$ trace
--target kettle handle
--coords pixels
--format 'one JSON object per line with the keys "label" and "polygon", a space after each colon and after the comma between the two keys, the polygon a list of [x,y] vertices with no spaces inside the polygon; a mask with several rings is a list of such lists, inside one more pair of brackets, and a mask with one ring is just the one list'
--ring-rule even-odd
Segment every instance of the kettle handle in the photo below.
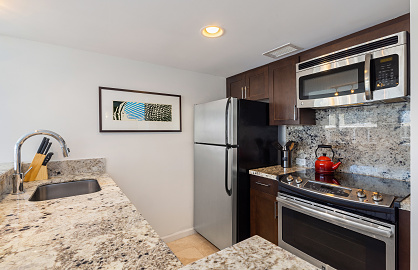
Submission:
{"label": "kettle handle", "polygon": [[318,149],[323,148],[327,148],[331,149],[333,155],[332,156],[331,160],[335,159],[334,158],[335,153],[334,152],[331,145],[318,145],[317,149],[315,150],[316,158],[318,158],[318,154],[317,153]]}

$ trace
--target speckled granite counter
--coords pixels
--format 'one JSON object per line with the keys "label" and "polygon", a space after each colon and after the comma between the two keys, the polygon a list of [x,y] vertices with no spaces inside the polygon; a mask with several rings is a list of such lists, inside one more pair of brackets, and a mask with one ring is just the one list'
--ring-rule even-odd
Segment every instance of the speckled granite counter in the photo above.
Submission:
{"label": "speckled granite counter", "polygon": [[283,167],[279,165],[275,165],[275,166],[253,169],[249,170],[249,174],[258,176],[275,180],[279,180],[279,176],[284,174],[291,173],[293,172],[306,170],[308,168],[302,167],[297,167],[297,166],[289,168],[283,168]]}
{"label": "speckled granite counter", "polygon": [[404,210],[411,211],[411,196],[408,196],[408,197],[404,199],[401,203],[401,209]]}
{"label": "speckled granite counter", "polygon": [[[7,195],[0,203],[0,269],[70,269],[78,267],[84,269],[177,269],[183,266],[180,262],[149,224],[135,208],[129,200],[111,178],[105,174],[78,174],[73,176],[69,175],[49,180],[24,183],[27,192],[21,195]],[[89,194],[38,202],[27,201],[37,185],[52,182],[64,182],[81,179],[97,179],[102,189],[101,191]]]}
{"label": "speckled granite counter", "polygon": [[292,269],[296,270],[311,269],[318,269],[318,268],[285,250],[256,235],[248,239],[236,244],[231,247],[222,250],[203,259],[197,261],[180,269],[184,270],[217,269],[263,269],[279,270]]}
{"label": "speckled granite counter", "polygon": [[[363,188],[367,189],[374,190],[384,193],[388,193],[387,189],[391,189],[391,193],[402,198],[410,193],[402,194],[401,190],[409,189],[409,182],[398,180],[389,182],[391,183],[381,182],[376,182],[373,176],[363,176],[367,179],[371,179],[366,182],[368,183],[364,183]],[[309,168],[302,167],[298,167],[284,168],[279,165],[249,170],[249,174],[271,179],[278,180],[281,175],[298,171],[303,171]],[[407,196],[401,203],[401,209],[410,211],[410,196]],[[393,191],[399,189],[400,194],[395,194],[397,193]],[[398,185],[394,185],[395,182]],[[353,183],[354,187],[356,185]],[[407,185],[407,187],[403,186]]]}

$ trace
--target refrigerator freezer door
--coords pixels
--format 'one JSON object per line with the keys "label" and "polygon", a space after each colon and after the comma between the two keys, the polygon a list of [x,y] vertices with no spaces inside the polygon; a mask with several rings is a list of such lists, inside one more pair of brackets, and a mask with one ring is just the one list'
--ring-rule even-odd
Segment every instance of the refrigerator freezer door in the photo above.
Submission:
{"label": "refrigerator freezer door", "polygon": [[231,149],[228,151],[229,169],[229,178],[227,184],[229,189],[232,189],[232,197],[227,194],[225,186],[225,147],[209,145],[195,144],[194,147],[195,160],[194,185],[194,224],[195,230],[220,249],[223,249],[230,246],[236,242],[236,213],[234,208],[236,197],[236,170],[232,168],[236,158],[236,149]]}
{"label": "refrigerator freezer door", "polygon": [[[228,99],[223,99],[207,103],[195,105],[194,122],[194,141],[198,143],[225,145],[225,122],[226,106]],[[237,145],[237,127],[236,129],[237,121],[237,99],[232,97],[228,115],[229,124],[228,129],[229,144],[233,145]]]}

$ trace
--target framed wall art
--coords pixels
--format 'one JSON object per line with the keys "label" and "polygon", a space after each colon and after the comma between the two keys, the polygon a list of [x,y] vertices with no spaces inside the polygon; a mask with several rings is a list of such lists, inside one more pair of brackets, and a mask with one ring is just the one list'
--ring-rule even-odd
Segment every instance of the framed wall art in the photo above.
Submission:
{"label": "framed wall art", "polygon": [[181,96],[177,95],[131,90],[105,87],[99,87],[99,126],[100,132],[181,132]]}

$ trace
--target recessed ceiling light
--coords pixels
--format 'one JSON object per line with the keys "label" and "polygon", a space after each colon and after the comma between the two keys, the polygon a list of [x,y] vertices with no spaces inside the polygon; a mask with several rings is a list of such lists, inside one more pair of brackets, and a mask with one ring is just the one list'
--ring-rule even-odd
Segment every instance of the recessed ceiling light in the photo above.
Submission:
{"label": "recessed ceiling light", "polygon": [[215,26],[211,25],[213,26],[207,26],[201,29],[201,32],[203,36],[213,38],[219,37],[223,35],[224,31],[221,27]]}

